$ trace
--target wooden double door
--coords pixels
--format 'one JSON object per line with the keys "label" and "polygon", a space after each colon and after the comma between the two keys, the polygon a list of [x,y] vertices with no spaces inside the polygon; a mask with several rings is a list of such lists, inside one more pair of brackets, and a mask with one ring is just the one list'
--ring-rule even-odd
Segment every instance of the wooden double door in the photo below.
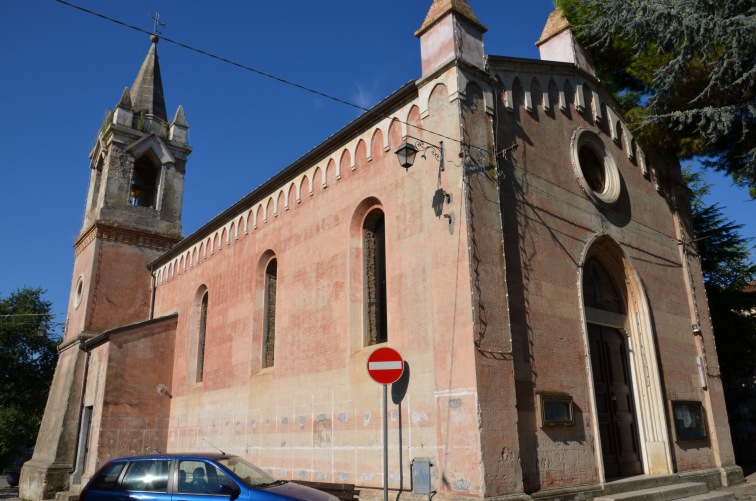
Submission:
{"label": "wooden double door", "polygon": [[624,335],[616,328],[588,323],[590,357],[591,358],[598,423],[606,479],[637,475],[643,473],[634,403],[633,391],[626,340]]}

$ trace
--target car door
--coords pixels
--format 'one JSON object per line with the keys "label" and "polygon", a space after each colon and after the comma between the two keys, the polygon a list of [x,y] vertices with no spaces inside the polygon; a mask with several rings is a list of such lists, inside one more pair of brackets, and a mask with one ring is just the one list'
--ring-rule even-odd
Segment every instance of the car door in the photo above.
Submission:
{"label": "car door", "polygon": [[[170,501],[171,496],[168,491],[168,482],[170,467],[170,460],[164,459],[141,459],[131,461],[127,464],[125,473],[120,476],[120,481],[113,485],[106,498],[113,501]],[[103,492],[99,491],[95,494],[94,490],[90,498],[98,501],[102,499]]]}
{"label": "car door", "polygon": [[232,494],[239,492],[240,486],[223,471],[211,462],[199,459],[177,459],[177,475],[178,479],[172,501],[220,501],[229,500]]}

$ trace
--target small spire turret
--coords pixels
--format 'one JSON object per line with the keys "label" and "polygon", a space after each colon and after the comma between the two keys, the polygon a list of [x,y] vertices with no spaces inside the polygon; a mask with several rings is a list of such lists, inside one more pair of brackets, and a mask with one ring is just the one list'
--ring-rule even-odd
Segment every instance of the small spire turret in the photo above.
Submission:
{"label": "small spire turret", "polygon": [[431,74],[451,61],[458,60],[481,69],[485,67],[483,43],[483,34],[488,30],[477,18],[466,0],[434,0],[423,24],[415,34],[421,41],[422,72],[423,76]]}

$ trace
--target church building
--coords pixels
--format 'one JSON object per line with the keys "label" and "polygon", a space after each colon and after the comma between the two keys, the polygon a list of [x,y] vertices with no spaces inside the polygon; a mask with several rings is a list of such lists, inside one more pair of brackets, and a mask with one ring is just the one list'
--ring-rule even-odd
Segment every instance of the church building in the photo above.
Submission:
{"label": "church building", "polygon": [[[381,389],[366,372],[367,358],[378,348],[388,346],[402,354],[405,372],[388,390],[388,487],[394,497],[453,499],[587,499],[646,488],[687,489],[691,495],[742,481],[742,470],[735,465],[714,340],[690,219],[690,194],[677,164],[666,164],[635,140],[616,102],[595,77],[589,54],[577,43],[562,12],[553,11],[538,42],[540,61],[484,53],[485,28],[465,0],[434,0],[418,31],[421,74],[329,138],[188,236],[182,235],[181,216],[185,173],[192,168],[184,110],[166,111],[156,36],[132,87],[125,89],[99,132],[90,157],[90,181],[82,228],[76,241],[67,326],[34,455],[21,472],[20,494],[25,500],[72,499],[99,467],[112,458],[155,453],[222,450],[246,458],[280,479],[355,486],[362,498],[379,495],[384,486]],[[427,468],[428,486],[421,485],[418,468]]]}

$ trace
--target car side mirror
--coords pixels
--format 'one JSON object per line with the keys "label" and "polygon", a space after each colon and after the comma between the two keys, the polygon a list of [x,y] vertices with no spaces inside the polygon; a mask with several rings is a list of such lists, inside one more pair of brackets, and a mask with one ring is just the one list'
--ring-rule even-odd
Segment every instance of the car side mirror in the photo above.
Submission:
{"label": "car side mirror", "polygon": [[241,490],[239,486],[234,484],[235,485],[231,486],[229,490],[231,491],[230,496],[230,501],[234,501],[235,500],[240,496],[241,492]]}

